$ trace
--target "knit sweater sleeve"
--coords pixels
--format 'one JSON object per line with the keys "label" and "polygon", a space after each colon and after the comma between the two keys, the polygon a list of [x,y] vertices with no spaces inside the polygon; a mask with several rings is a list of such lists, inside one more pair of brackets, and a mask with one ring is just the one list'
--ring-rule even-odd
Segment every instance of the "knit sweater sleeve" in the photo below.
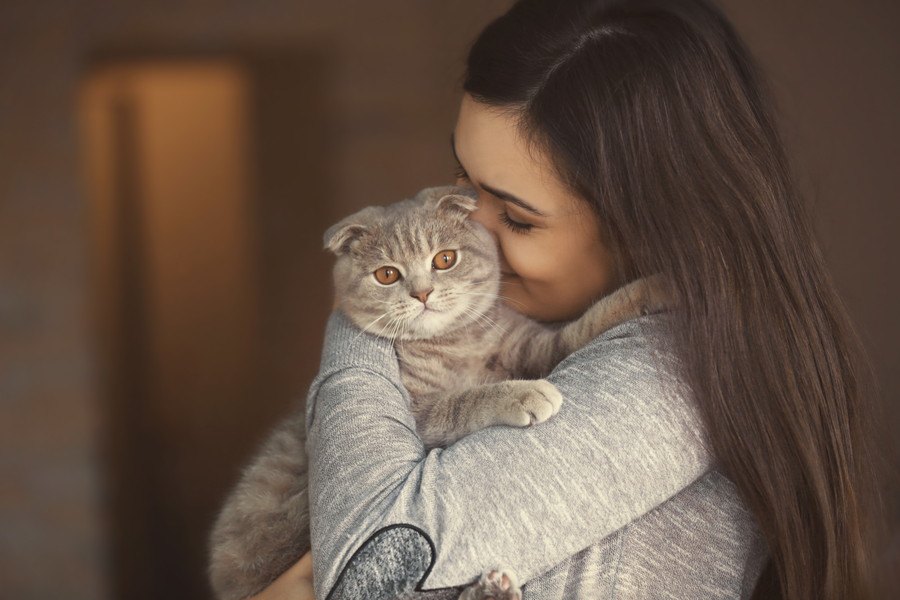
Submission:
{"label": "knit sweater sleeve", "polygon": [[547,377],[563,394],[561,410],[547,421],[528,428],[493,426],[466,436],[447,448],[425,451],[409,409],[409,395],[401,382],[396,355],[389,340],[362,331],[338,308],[328,319],[320,370],[307,394],[306,415],[312,550],[316,600],[341,598],[334,592],[347,565],[378,533],[395,526],[407,526],[427,537],[431,564],[418,586],[422,591],[468,585],[482,572],[500,566],[512,569],[523,583],[635,520],[691,484],[713,467],[698,415],[685,392],[676,386],[663,393],[672,380],[665,362],[651,352],[651,333],[665,313],[645,315],[613,327],[562,361]]}

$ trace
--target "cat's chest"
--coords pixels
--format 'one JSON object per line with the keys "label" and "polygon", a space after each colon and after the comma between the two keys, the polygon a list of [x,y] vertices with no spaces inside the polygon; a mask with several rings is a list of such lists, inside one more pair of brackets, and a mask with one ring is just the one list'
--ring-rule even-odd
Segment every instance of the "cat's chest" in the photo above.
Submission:
{"label": "cat's chest", "polygon": [[497,339],[493,336],[462,336],[454,339],[432,340],[418,340],[414,343],[406,342],[397,345],[396,349],[400,368],[401,379],[413,398],[431,394],[435,392],[456,389],[465,389],[481,384],[508,379],[511,375],[497,363]]}

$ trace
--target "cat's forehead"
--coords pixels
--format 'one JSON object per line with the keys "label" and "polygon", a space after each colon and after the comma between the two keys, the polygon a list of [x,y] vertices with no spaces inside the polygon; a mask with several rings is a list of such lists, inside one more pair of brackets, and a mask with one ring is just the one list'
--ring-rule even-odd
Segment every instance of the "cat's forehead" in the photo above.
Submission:
{"label": "cat's forehead", "polygon": [[406,254],[411,255],[433,250],[436,245],[460,243],[466,231],[465,225],[449,219],[442,219],[432,211],[421,209],[406,212],[397,219],[385,224],[382,229],[383,241],[393,246]]}
{"label": "cat's forehead", "polygon": [[409,265],[420,262],[424,258],[429,258],[432,253],[447,249],[458,249],[468,244],[471,236],[466,234],[467,226],[463,223],[441,218],[432,211],[416,208],[383,220],[370,230],[372,234],[365,237],[362,245],[352,254],[368,268],[372,263],[395,262]]}

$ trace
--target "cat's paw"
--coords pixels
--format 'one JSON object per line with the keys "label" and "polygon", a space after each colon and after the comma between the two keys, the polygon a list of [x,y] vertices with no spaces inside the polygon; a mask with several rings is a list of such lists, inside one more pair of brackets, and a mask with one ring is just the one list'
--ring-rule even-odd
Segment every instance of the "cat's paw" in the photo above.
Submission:
{"label": "cat's paw", "polygon": [[662,274],[657,273],[634,281],[625,286],[629,297],[641,315],[645,315],[663,311],[672,307],[672,300],[670,291],[666,280]]}
{"label": "cat's paw", "polygon": [[521,600],[521,591],[515,576],[510,570],[500,569],[483,574],[477,582],[466,588],[460,596],[458,600]]}
{"label": "cat's paw", "polygon": [[545,421],[557,413],[563,400],[562,395],[555,385],[544,379],[537,380],[519,380],[509,381],[511,392],[509,396],[505,398],[501,407],[501,422],[508,425],[525,427]]}

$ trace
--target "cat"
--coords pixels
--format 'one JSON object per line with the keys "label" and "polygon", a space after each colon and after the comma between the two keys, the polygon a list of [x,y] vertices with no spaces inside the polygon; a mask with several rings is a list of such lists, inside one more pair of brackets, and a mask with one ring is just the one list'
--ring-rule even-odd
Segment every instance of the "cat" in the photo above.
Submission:
{"label": "cat", "polygon": [[[323,236],[324,248],[338,256],[333,271],[336,304],[361,330],[390,339],[396,351],[402,381],[409,393],[417,430],[426,448],[444,447],[473,432],[492,425],[527,427],[550,419],[561,407],[562,396],[556,387],[544,378],[561,360],[613,326],[637,316],[665,309],[670,298],[662,276],[657,274],[628,283],[593,304],[578,319],[561,325],[537,322],[506,305],[500,295],[500,275],[497,245],[488,229],[468,216],[477,206],[474,190],[456,185],[424,188],[412,197],[386,206],[369,206],[330,226]],[[239,600],[260,592],[310,549],[304,414],[299,410],[276,427],[225,502],[210,535],[209,578],[219,600]],[[460,593],[459,600],[518,599],[521,595],[514,573],[503,569],[486,573]]]}

